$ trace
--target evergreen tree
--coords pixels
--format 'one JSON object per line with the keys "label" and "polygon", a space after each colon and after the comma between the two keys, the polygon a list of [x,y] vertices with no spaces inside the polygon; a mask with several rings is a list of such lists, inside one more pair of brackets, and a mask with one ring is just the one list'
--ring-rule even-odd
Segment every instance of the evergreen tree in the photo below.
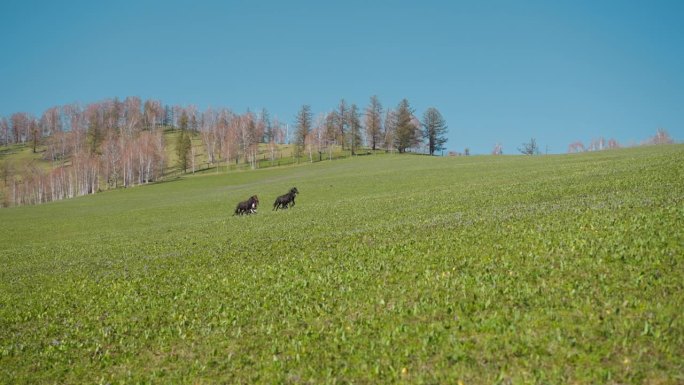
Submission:
{"label": "evergreen tree", "polygon": [[447,131],[447,125],[439,111],[435,108],[431,107],[424,113],[422,125],[423,127],[423,137],[428,141],[429,155],[434,155],[435,151],[440,151],[445,149],[444,145],[447,141],[446,133]]}
{"label": "evergreen tree", "polygon": [[30,130],[31,134],[32,147],[32,151],[34,154],[37,153],[37,149],[38,143],[40,140],[41,135],[41,131],[39,126],[37,122],[35,120],[31,122]]}
{"label": "evergreen tree", "polygon": [[182,132],[188,129],[189,119],[186,112],[184,111],[183,111],[179,119],[179,126]]}
{"label": "evergreen tree", "polygon": [[182,172],[186,172],[190,158],[190,151],[192,145],[190,135],[185,129],[182,129],[177,139],[176,145],[176,149],[178,158],[178,164],[182,171]]}
{"label": "evergreen tree", "polygon": [[189,162],[189,154],[191,147],[191,141],[189,133],[187,132],[189,119],[185,111],[183,111],[179,119],[180,134],[177,139],[176,148],[178,159],[179,166],[185,173]]}
{"label": "evergreen tree", "polygon": [[262,131],[263,137],[259,140],[265,143],[269,143],[274,140],[274,133],[273,126],[271,121],[270,116],[266,108],[263,108],[261,112],[260,119],[260,123],[262,127],[263,133]]}
{"label": "evergreen tree", "polygon": [[86,136],[87,135],[88,148],[91,154],[95,154],[98,150],[103,138],[103,134],[101,128],[96,120],[91,120],[88,125]]}
{"label": "evergreen tree", "polygon": [[407,99],[403,99],[399,104],[396,111],[395,142],[395,146],[400,153],[404,153],[407,149],[416,145],[419,143],[418,130],[413,117],[413,111]]}
{"label": "evergreen tree", "polygon": [[164,112],[164,114],[163,125],[167,127],[172,126],[173,120],[173,110],[169,105],[165,105]]}

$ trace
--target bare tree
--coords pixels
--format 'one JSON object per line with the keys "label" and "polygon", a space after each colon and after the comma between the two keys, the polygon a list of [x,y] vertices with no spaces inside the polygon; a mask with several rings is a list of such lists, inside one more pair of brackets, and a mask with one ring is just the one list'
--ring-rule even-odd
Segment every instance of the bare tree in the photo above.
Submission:
{"label": "bare tree", "polygon": [[373,95],[370,99],[370,102],[365,113],[365,125],[367,141],[372,150],[375,151],[379,143],[381,143],[382,137],[382,106],[377,96]]}
{"label": "bare tree", "polygon": [[98,159],[95,155],[84,151],[77,153],[72,157],[72,169],[75,173],[76,195],[88,195],[96,192],[99,180],[98,169],[99,171]]}
{"label": "bare tree", "polygon": [[217,117],[213,110],[210,108],[203,112],[199,132],[200,130],[200,137],[204,146],[206,155],[209,163],[214,164],[216,159],[216,154],[218,146],[217,140],[218,138],[216,132],[216,123]]}
{"label": "bare tree", "polygon": [[296,156],[299,157],[301,152],[305,147],[306,138],[311,130],[312,126],[312,115],[311,110],[309,105],[303,105],[298,114],[296,120],[296,135],[295,144]]}
{"label": "bare tree", "polygon": [[585,148],[582,142],[581,141],[578,141],[571,143],[568,148],[568,153],[575,153],[584,152],[585,150]]}
{"label": "bare tree", "polygon": [[598,137],[600,138],[596,138],[591,141],[587,150],[590,151],[600,151],[605,149],[606,147],[606,141],[604,137]]}
{"label": "bare tree", "polygon": [[136,97],[127,97],[124,101],[124,130],[127,135],[132,136],[142,128],[143,121],[143,117],[141,109],[141,100]]}
{"label": "bare tree", "polygon": [[621,147],[618,141],[613,138],[612,138],[608,140],[608,147],[609,149],[613,149],[620,148]]}
{"label": "bare tree", "polygon": [[261,134],[258,132],[256,118],[252,112],[248,112],[238,118],[239,122],[239,129],[240,141],[242,148],[245,163],[250,163],[252,169],[256,168],[256,159],[258,147],[258,141]]}
{"label": "bare tree", "polygon": [[232,111],[229,115],[227,110],[225,115],[223,115],[222,124],[225,125],[225,133],[222,139],[222,153],[228,165],[233,155],[237,164],[239,157],[239,141],[240,121],[239,117],[232,114]]}
{"label": "bare tree", "polygon": [[190,105],[186,107],[185,111],[187,115],[188,119],[188,124],[187,129],[195,133],[199,130],[200,123],[198,118],[199,114],[197,107],[193,105]]}
{"label": "bare tree", "polygon": [[25,143],[30,137],[31,121],[32,119],[28,113],[13,113],[10,118],[11,128],[13,135],[13,143]]}
{"label": "bare tree", "polygon": [[134,185],[135,183],[134,167],[135,155],[136,152],[133,147],[133,138],[123,135],[119,136],[119,146],[121,153],[121,162],[122,182],[124,187],[128,187]]}
{"label": "bare tree", "polygon": [[[326,134],[327,130],[326,123],[327,118],[327,114],[319,114],[314,123],[313,128],[310,134],[310,141],[314,150],[318,153],[320,162],[322,159],[322,154],[328,143]],[[311,160],[313,160],[310,155]]]}
{"label": "bare tree", "polygon": [[272,127],[273,133],[273,139],[274,143],[284,144],[287,143],[287,136],[286,129],[283,129],[283,126],[287,126],[286,125],[279,121],[280,120],[276,117],[275,117],[272,124],[273,128]]}
{"label": "bare tree", "polygon": [[354,104],[352,104],[348,111],[348,115],[347,119],[349,132],[348,133],[349,140],[348,141],[350,146],[351,154],[355,156],[355,152],[362,145],[361,138],[361,126],[360,119],[357,106]]}
{"label": "bare tree", "polygon": [[53,107],[46,110],[43,114],[40,120],[41,134],[43,136],[48,137],[52,135],[57,132],[62,130],[61,123],[61,113],[59,107]]}
{"label": "bare tree", "polygon": [[529,142],[525,143],[523,143],[519,148],[518,146],[518,151],[525,155],[536,155],[540,153],[540,150],[534,138],[531,138]]}
{"label": "bare tree", "polygon": [[143,117],[144,120],[143,125],[144,129],[152,130],[156,128],[158,124],[162,123],[164,110],[160,101],[154,100],[146,100],[144,104]]}
{"label": "bare tree", "polygon": [[335,135],[336,137],[336,141],[342,145],[342,150],[345,150],[346,134],[348,130],[348,108],[345,100],[343,98],[339,104],[337,113],[335,112],[334,118],[336,129]]}
{"label": "bare tree", "polygon": [[337,143],[337,112],[333,111],[326,114],[325,119],[325,136],[326,144],[329,150],[329,158],[332,159],[332,151],[333,145]]}
{"label": "bare tree", "polygon": [[394,145],[396,134],[397,117],[395,111],[388,109],[386,112],[384,122],[383,141],[385,152],[390,152],[394,149]]}
{"label": "bare tree", "polygon": [[0,117],[0,138],[2,141],[3,145],[7,146],[10,142],[10,134],[9,123],[5,117]]}
{"label": "bare tree", "polygon": [[315,129],[311,130],[306,136],[305,141],[305,148],[308,154],[310,163],[313,163],[313,153],[315,145]]}
{"label": "bare tree", "polygon": [[105,139],[102,146],[102,156],[103,176],[104,180],[109,187],[117,188],[119,180],[122,155],[122,150],[120,146],[118,137],[110,133]]}
{"label": "bare tree", "polygon": [[646,143],[646,144],[655,145],[666,144],[670,144],[674,143],[674,141],[667,131],[663,128],[659,128],[654,136],[648,139]]}

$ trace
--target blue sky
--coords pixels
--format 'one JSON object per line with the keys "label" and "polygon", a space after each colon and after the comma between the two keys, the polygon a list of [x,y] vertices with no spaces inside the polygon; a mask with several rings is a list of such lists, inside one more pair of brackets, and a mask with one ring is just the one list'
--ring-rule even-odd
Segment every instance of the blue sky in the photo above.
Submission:
{"label": "blue sky", "polygon": [[438,108],[449,125],[448,149],[461,151],[468,146],[473,153],[488,153],[498,141],[510,155],[519,145],[533,137],[548,152],[563,153],[571,142],[599,137],[614,138],[623,144],[638,143],[664,127],[677,141],[684,137],[684,1],[673,1],[367,1],[324,2],[320,1],[59,1],[4,0],[0,6],[0,116],[22,111],[38,115],[51,106],[76,102],[87,103],[115,97],[137,96],[174,104],[230,108],[238,112],[267,108],[272,116],[291,124],[300,106],[310,104],[314,113],[323,113],[335,108],[342,98],[364,109],[371,95],[377,95],[384,106],[394,108],[402,98],[407,98],[419,117],[429,106]]}

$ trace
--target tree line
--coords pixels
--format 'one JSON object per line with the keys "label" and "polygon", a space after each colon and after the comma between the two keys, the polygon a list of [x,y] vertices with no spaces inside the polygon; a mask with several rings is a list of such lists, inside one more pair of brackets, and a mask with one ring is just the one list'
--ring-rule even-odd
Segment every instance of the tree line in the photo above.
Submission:
{"label": "tree line", "polygon": [[[606,139],[603,137],[593,138],[586,146],[580,141],[575,141],[568,146],[567,153],[575,153],[593,151],[599,151],[619,148],[623,147],[618,141],[612,138]],[[639,145],[653,145],[672,144],[676,142],[664,128],[658,128],[655,135],[642,141]]]}
{"label": "tree line", "polygon": [[[193,106],[168,106],[157,100],[142,100],[138,97],[116,98],[85,105],[73,104],[49,108],[38,117],[23,112],[11,114],[8,118],[0,116],[0,144],[6,147],[15,144],[28,145],[34,153],[41,153],[49,168],[31,161],[20,165],[5,160],[0,168],[0,176],[3,183],[3,206],[34,204],[89,194],[112,188],[127,187],[158,181],[171,171],[195,171],[198,148],[192,145],[191,138],[199,138],[208,165],[215,167],[242,162],[256,169],[260,151],[264,151],[271,160],[275,160],[280,145],[293,141],[297,159],[307,156],[312,162],[316,153],[320,161],[325,153],[331,159],[334,147],[357,155],[362,149],[406,152],[424,145],[430,154],[443,150],[446,139],[447,125],[436,108],[427,109],[419,121],[406,98],[394,109],[384,109],[378,98],[373,95],[363,112],[354,104],[348,105],[344,99],[330,112],[320,114],[314,119],[309,105],[304,105],[295,117],[295,129],[291,134],[288,124],[271,118],[266,108],[257,113],[250,111],[240,114],[226,108],[200,110]],[[178,132],[174,143],[166,143],[164,131]],[[170,164],[166,154],[171,145],[178,163]]]}
{"label": "tree line", "polygon": [[343,98],[335,110],[320,115],[314,119],[309,105],[303,105],[299,111],[296,118],[294,143],[298,156],[305,152],[312,161],[315,152],[319,157],[333,146],[341,146],[342,150],[348,150],[353,156],[363,148],[372,151],[379,150],[405,152],[424,146],[430,155],[445,149],[447,126],[445,120],[435,107],[427,108],[421,121],[416,116],[407,99],[403,99],[395,109],[384,109],[377,96],[372,96],[366,108],[362,111],[354,104],[349,105]]}
{"label": "tree line", "polygon": [[[582,141],[576,141],[571,143],[568,147],[567,154],[586,152],[591,152],[615,149],[624,147],[618,141],[612,138],[608,139],[602,136],[593,139],[585,146]],[[639,144],[633,143],[626,147],[631,147],[639,145],[643,146],[669,144],[675,143],[675,141],[664,128],[659,128],[654,136],[648,138],[640,142]],[[522,155],[541,155],[542,151],[535,138],[531,138],[529,142],[524,142],[517,149]],[[501,143],[497,143],[491,152],[492,155],[503,155],[503,147]]]}

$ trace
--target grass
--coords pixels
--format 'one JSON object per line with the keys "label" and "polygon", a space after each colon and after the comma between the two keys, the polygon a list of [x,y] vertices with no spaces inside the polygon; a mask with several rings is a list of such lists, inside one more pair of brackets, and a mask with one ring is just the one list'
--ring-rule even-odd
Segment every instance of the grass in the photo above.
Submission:
{"label": "grass", "polygon": [[[42,205],[0,210],[0,383],[459,383],[616,383],[676,384],[684,382],[684,260],[684,147],[676,145],[563,156],[439,158],[391,155],[360,157],[292,167],[203,175]],[[294,208],[271,212],[271,201],[294,185],[301,191]],[[262,199],[258,215],[231,217],[235,204],[254,194]]]}
{"label": "grass", "polygon": [[37,150],[37,153],[33,153],[31,144],[14,144],[6,146],[0,146],[0,161],[8,160],[12,162],[20,164],[25,163],[32,163],[39,164],[45,167],[49,167],[49,162],[44,162],[42,158],[44,148],[40,146]]}
{"label": "grass", "polygon": [[[292,165],[323,160],[344,158],[351,156],[349,150],[342,150],[341,146],[333,145],[333,150],[329,155],[327,150],[319,155],[317,151],[313,152],[310,161],[308,152],[303,151],[299,158],[295,157],[295,144],[276,144],[274,154],[270,152],[269,144],[259,143],[257,151],[257,163],[256,168],[263,168]],[[241,149],[234,149],[229,163],[222,159],[217,169],[217,163],[210,163],[208,155],[200,134],[191,132],[191,142],[195,152],[195,173],[210,172],[222,172],[253,169],[251,163],[247,161]],[[176,147],[177,141],[181,131],[173,129],[164,130],[165,153],[167,164],[164,174],[171,177],[181,174]],[[192,172],[192,160],[189,160],[187,174]],[[375,153],[383,153],[384,151],[376,150]],[[236,152],[240,155],[235,159]],[[272,154],[274,159],[270,160]],[[366,152],[371,153],[368,149]]]}

